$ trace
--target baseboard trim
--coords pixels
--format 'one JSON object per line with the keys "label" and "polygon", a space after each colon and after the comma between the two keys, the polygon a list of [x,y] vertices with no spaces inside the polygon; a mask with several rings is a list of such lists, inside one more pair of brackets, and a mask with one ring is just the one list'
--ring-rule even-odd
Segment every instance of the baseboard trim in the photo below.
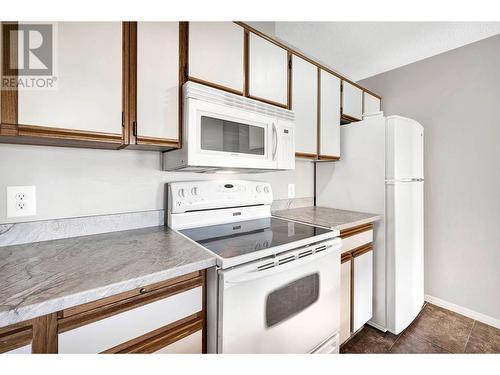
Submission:
{"label": "baseboard trim", "polygon": [[427,294],[424,296],[424,300],[435,305],[449,310],[465,316],[478,321],[500,329],[500,320],[481,313],[475,311],[455,304]]}

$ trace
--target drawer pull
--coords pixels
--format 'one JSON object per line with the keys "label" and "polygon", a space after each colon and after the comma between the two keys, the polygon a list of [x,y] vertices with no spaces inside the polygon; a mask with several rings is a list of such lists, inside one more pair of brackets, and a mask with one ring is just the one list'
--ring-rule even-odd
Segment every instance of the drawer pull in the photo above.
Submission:
{"label": "drawer pull", "polygon": [[147,292],[146,288],[141,288],[139,291],[140,294],[145,294]]}

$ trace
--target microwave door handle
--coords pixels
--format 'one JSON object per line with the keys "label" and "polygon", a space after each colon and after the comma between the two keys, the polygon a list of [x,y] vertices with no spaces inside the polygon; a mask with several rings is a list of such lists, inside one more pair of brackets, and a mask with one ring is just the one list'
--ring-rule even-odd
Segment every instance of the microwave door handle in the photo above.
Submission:
{"label": "microwave door handle", "polygon": [[276,160],[276,154],[278,146],[278,137],[275,123],[273,122],[272,126],[273,132],[273,161]]}

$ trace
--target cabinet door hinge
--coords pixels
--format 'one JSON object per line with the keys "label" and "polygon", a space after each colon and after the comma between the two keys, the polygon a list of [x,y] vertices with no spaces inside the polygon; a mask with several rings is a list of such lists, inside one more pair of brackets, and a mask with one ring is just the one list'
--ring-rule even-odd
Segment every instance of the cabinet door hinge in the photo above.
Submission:
{"label": "cabinet door hinge", "polygon": [[187,82],[189,75],[189,68],[187,63],[184,68],[184,73],[185,79]]}
{"label": "cabinet door hinge", "polygon": [[292,57],[290,56],[288,60],[288,69],[292,69]]}

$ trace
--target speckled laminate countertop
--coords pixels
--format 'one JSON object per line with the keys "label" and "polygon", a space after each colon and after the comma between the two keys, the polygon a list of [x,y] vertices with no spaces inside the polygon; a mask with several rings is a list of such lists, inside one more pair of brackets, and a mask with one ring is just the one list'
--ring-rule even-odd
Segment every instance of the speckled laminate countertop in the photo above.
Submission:
{"label": "speckled laminate countertop", "polygon": [[304,223],[325,227],[335,230],[342,230],[373,222],[379,220],[380,216],[376,214],[357,212],[317,206],[313,206],[307,207],[274,211],[271,215],[278,217]]}
{"label": "speckled laminate countertop", "polygon": [[206,268],[215,266],[215,259],[210,253],[168,228],[162,226],[155,227],[26,244],[0,247],[0,327],[54,312],[67,308]]}

